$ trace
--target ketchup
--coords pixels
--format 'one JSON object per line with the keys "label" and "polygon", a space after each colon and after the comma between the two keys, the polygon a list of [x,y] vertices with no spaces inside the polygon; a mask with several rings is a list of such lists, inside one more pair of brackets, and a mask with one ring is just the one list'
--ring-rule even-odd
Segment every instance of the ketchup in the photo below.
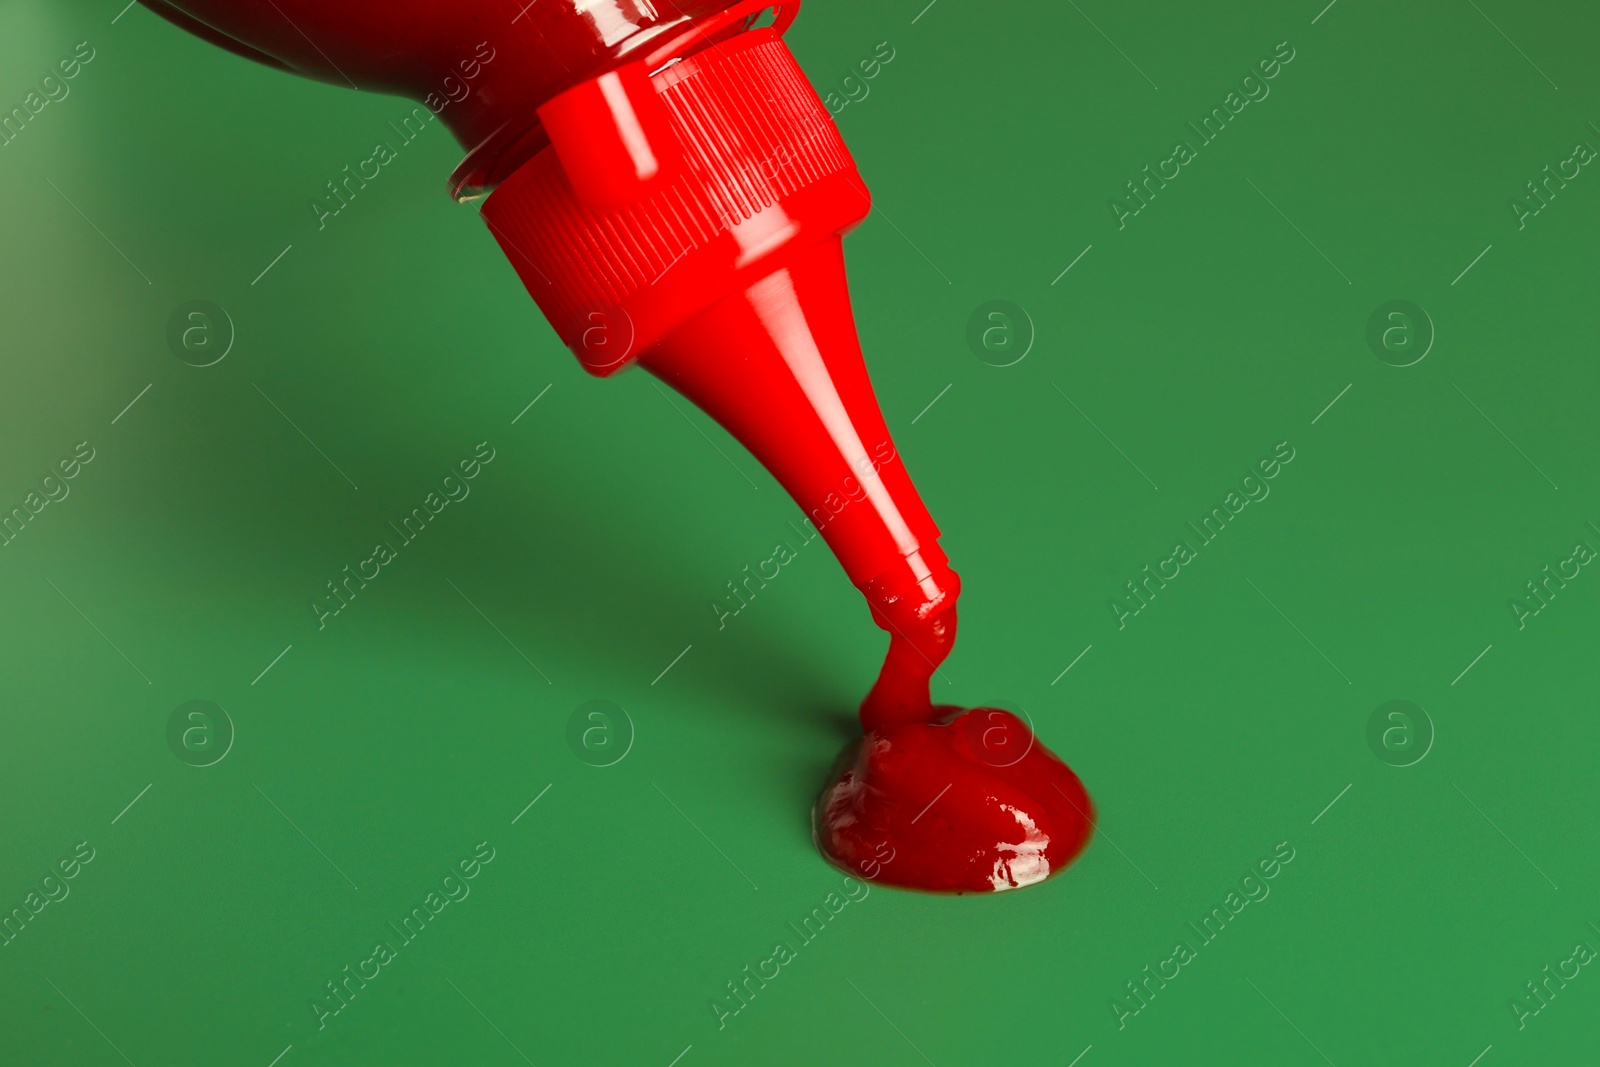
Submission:
{"label": "ketchup", "polygon": [[1036,883],[1074,859],[1092,834],[1093,807],[1079,779],[1009,711],[933,707],[927,681],[954,644],[959,580],[938,544],[939,532],[894,447],[867,376],[851,310],[840,239],[871,211],[871,198],[837,129],[782,39],[799,0],[475,0],[142,0],[173,23],[236,53],[312,78],[417,99],[442,119],[469,153],[450,181],[460,199],[484,198],[481,215],[551,324],[589,372],[604,377],[637,363],[703,408],[748,448],[811,518],[891,639],[884,667],[860,709],[864,738],[845,752],[813,811],[816,844],[835,865],[891,884],[945,892],[1002,890]]}

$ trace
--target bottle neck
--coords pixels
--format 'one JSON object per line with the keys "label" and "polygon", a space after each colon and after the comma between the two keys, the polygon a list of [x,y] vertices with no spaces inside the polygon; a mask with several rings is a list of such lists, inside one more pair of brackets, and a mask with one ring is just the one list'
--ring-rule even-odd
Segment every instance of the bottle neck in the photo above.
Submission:
{"label": "bottle neck", "polygon": [[864,366],[849,301],[840,240],[837,234],[799,252],[765,278],[727,296],[679,326],[640,358],[643,366],[706,411],[740,441],[786,489],[837,556],[850,579],[868,599],[880,627],[908,636],[954,605],[960,585],[937,541],[938,530],[916,489],[884,421]]}

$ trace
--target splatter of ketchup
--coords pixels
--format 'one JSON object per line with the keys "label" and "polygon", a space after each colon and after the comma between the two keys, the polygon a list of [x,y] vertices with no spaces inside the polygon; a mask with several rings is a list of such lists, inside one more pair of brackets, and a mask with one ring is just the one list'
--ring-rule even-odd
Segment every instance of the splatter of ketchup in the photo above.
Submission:
{"label": "splatter of ketchup", "polygon": [[1035,884],[1066,866],[1093,833],[1093,806],[1079,779],[1009,711],[932,706],[928,681],[954,645],[959,580],[938,543],[939,533],[886,429],[860,350],[846,279],[841,237],[871,212],[870,195],[834,122],[782,40],[799,0],[696,0],[659,7],[651,0],[474,0],[271,0],[143,0],[163,18],[231,51],[307,77],[416,98],[446,124],[469,153],[450,181],[459,199],[484,199],[481,215],[536,302],[587,371],[604,378],[637,363],[696,403],[739,439],[793,497],[824,537],[891,640],[882,672],[859,710],[864,736],[841,757],[814,810],[814,839],[830,862],[884,883],[945,893],[995,891]]}

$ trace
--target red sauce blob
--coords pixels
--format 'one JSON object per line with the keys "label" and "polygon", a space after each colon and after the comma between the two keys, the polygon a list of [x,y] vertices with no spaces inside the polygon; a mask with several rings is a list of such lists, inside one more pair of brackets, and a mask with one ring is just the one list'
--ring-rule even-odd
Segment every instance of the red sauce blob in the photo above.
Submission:
{"label": "red sauce blob", "polygon": [[955,640],[953,607],[912,637],[894,634],[881,676],[861,709],[864,737],[843,752],[813,810],[813,833],[820,851],[839,868],[878,882],[933,892],[996,892],[1036,884],[1067,866],[1086,846],[1092,834],[1095,808],[1075,772],[1039,742],[1025,721],[1003,709],[932,706],[928,694],[929,679]]}

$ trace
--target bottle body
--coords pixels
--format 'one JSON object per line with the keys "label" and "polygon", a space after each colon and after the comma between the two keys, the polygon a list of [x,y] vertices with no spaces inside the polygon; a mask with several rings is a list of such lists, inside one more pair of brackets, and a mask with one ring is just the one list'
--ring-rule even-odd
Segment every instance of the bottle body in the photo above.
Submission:
{"label": "bottle body", "polygon": [[469,4],[454,0],[253,0],[141,0],[153,12],[220,47],[301,76],[362,90],[406,96],[431,108],[470,154],[451,182],[457,196],[473,196],[490,189],[545,145],[536,110],[561,92],[645,56],[677,37],[690,36],[697,47],[731,37],[745,28],[745,18],[712,27],[718,16],[740,5],[738,0],[481,0]]}

